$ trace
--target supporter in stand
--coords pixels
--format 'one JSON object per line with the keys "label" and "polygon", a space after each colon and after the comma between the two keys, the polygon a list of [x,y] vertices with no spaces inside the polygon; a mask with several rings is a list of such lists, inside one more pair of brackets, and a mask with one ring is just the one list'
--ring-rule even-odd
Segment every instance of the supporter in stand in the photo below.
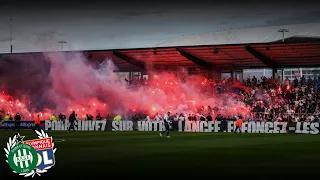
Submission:
{"label": "supporter in stand", "polygon": [[102,120],[102,118],[99,112],[97,116],[96,115],[96,120]]}
{"label": "supporter in stand", "polygon": [[60,120],[64,125],[65,123],[65,118],[66,120],[65,114],[64,116],[61,112],[58,117],[59,118],[59,122]]}
{"label": "supporter in stand", "polygon": [[[90,121],[94,120],[94,117],[92,115],[86,114],[84,121],[85,120],[90,120]],[[99,118],[97,114],[96,119],[98,117]],[[101,119],[103,118],[101,117],[100,115]]]}
{"label": "supporter in stand", "polygon": [[9,121],[9,116],[10,118],[9,114],[6,114],[5,118],[4,116],[4,121]]}
{"label": "supporter in stand", "polygon": [[75,122],[77,123],[74,123],[74,126],[78,128],[79,120],[80,120],[77,114],[75,114]]}
{"label": "supporter in stand", "polygon": [[157,113],[155,116],[155,120],[158,121],[162,120],[161,119],[161,116]]}
{"label": "supporter in stand", "polygon": [[[242,104],[247,107],[248,111],[247,112],[240,110],[233,113],[225,112],[232,108],[229,104],[228,107],[221,106],[217,107],[213,104],[197,105],[194,112],[188,112],[189,116],[184,116],[184,112],[172,112],[176,114],[173,118],[173,126],[175,127],[177,120],[201,121],[205,120],[209,121],[213,120],[224,121],[230,121],[234,119],[233,116],[237,116],[242,115],[246,120],[267,121],[271,122],[276,121],[281,121],[285,122],[292,121],[305,121],[314,122],[319,121],[320,111],[320,90],[319,92],[320,77],[307,77],[295,78],[292,82],[287,78],[282,82],[277,82],[270,78],[262,77],[258,80],[254,75],[253,78],[248,77],[246,81],[242,85],[239,81],[230,79],[225,79],[222,81],[212,81],[206,85],[202,85],[204,91],[209,93],[218,92],[220,96],[231,92],[239,94],[238,95],[235,100],[234,104]],[[148,116],[158,121],[162,119],[162,114],[152,114],[144,112],[131,112],[132,120],[136,121],[141,120],[149,120]],[[144,86],[151,86],[147,79],[140,80],[135,80],[129,83],[129,86],[134,85],[135,87]],[[106,117],[107,120],[112,120],[114,116],[109,113]],[[93,120],[93,116],[89,114],[86,115],[86,120]],[[103,120],[99,112],[96,118],[98,120]],[[8,113],[4,119],[7,120],[12,119]],[[62,114],[60,112],[59,120],[63,120]],[[236,83],[241,84],[241,85],[234,87]],[[209,114],[205,118],[203,114]],[[223,114],[217,116],[215,114]]]}
{"label": "supporter in stand", "polygon": [[205,121],[206,119],[204,115],[202,114],[200,117],[200,121]]}
{"label": "supporter in stand", "polygon": [[212,121],[212,117],[211,114],[208,114],[207,118],[206,116],[206,120],[209,121],[207,122]]}
{"label": "supporter in stand", "polygon": [[56,117],[53,113],[50,118],[50,121],[55,121],[56,119]]}
{"label": "supporter in stand", "polygon": [[181,121],[185,121],[186,118],[184,114],[183,116],[183,113],[181,113],[178,120]]}
{"label": "supporter in stand", "polygon": [[192,119],[193,121],[197,121],[198,119],[196,115],[193,115]]}
{"label": "supporter in stand", "polygon": [[178,131],[178,125],[179,117],[178,113],[176,113],[173,118],[173,122],[172,123],[173,129],[174,131]]}
{"label": "supporter in stand", "polygon": [[191,115],[192,114],[189,114],[187,119],[189,120],[187,121],[192,121],[193,119]]}

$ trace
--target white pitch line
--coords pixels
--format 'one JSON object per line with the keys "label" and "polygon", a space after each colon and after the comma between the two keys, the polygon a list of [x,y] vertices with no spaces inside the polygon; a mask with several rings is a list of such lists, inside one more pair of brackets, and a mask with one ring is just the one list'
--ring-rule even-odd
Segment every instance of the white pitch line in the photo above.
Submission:
{"label": "white pitch line", "polygon": [[54,140],[54,142],[58,143],[62,142],[65,142],[65,140],[63,139],[58,139]]}

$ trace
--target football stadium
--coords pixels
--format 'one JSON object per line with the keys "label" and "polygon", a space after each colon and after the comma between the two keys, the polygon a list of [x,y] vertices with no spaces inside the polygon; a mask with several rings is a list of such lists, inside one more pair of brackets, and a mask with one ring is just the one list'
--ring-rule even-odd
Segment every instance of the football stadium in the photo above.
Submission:
{"label": "football stadium", "polygon": [[[26,58],[32,66],[31,70],[40,72],[22,72],[24,78],[31,79],[37,86],[44,87],[43,78],[51,77],[50,91],[51,97],[42,89],[34,89],[33,83],[16,90],[11,89],[3,83],[3,91],[1,95],[2,123],[1,139],[5,147],[9,137],[14,136],[20,128],[20,134],[28,140],[38,138],[33,129],[43,130],[52,136],[56,150],[54,167],[46,175],[58,177],[58,174],[72,174],[73,178],[89,175],[99,175],[135,173],[142,172],[156,174],[172,168],[168,173],[225,175],[240,173],[255,174],[260,177],[267,174],[283,173],[283,169],[290,169],[287,173],[303,174],[307,170],[310,174],[317,172],[320,146],[319,125],[319,92],[318,87],[320,80],[319,72],[320,42],[317,38],[294,36],[278,40],[270,42],[185,46],[174,46],[138,49],[129,49],[74,52],[24,53],[2,55],[2,59],[7,63],[1,66],[10,69],[10,64]],[[30,107],[26,100],[34,102],[32,92],[46,96],[38,106]],[[13,76],[2,76],[2,82],[16,84],[21,79]],[[159,133],[166,129],[166,120],[170,121],[170,135],[164,133],[161,138]],[[4,173],[9,175],[12,170],[4,164]],[[234,131],[239,120],[243,120],[239,131]],[[50,69],[49,74],[40,69]],[[74,112],[75,122],[70,119]],[[74,66],[80,71],[71,71]],[[60,102],[60,106],[55,106],[55,102]],[[40,120],[36,128],[36,118]],[[74,123],[73,129],[68,128]],[[19,120],[19,127],[15,124]]]}
{"label": "football stadium", "polygon": [[297,176],[318,175],[320,156],[320,88],[320,24],[316,23],[300,24],[237,29],[184,36],[148,47],[86,50],[63,50],[64,41],[57,42],[61,45],[61,51],[11,52],[0,54],[0,131],[1,147],[4,153],[1,163],[1,175],[7,179],[31,177],[42,178],[110,178],[114,177],[161,178],[169,178],[174,176],[199,178],[205,175],[214,178],[246,177],[267,178]]}

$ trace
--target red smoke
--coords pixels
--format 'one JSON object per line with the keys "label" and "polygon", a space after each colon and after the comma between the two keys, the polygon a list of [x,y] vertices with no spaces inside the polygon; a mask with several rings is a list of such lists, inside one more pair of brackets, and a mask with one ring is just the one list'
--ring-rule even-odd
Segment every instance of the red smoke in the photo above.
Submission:
{"label": "red smoke", "polygon": [[[145,85],[134,89],[128,86],[126,82],[119,81],[118,77],[114,72],[116,68],[111,60],[105,60],[98,69],[89,65],[87,59],[80,53],[67,54],[55,53],[45,53],[44,55],[50,66],[49,75],[45,78],[50,82],[43,87],[44,91],[40,96],[45,99],[50,100],[51,105],[45,106],[41,110],[43,118],[47,118],[52,113],[59,114],[60,112],[68,114],[74,109],[81,119],[87,114],[95,115],[99,112],[105,117],[109,113],[124,115],[130,112],[149,112],[151,116],[157,113],[162,114],[168,111],[176,113],[196,114],[199,107],[204,106],[219,107],[221,113],[229,115],[247,114],[249,110],[243,103],[237,101],[239,98],[237,94],[231,93],[218,94],[213,88],[214,83],[201,76],[197,75],[188,76],[184,71],[172,73],[173,72],[164,72],[158,73],[149,71],[149,79]],[[0,107],[5,112],[14,113],[19,112],[26,118],[31,117],[38,112],[33,108],[35,102],[28,103],[15,100],[9,101],[7,95],[2,94],[1,98],[5,102],[1,102]],[[240,89],[249,90],[239,82],[232,86]],[[28,97],[28,93],[23,95]]]}

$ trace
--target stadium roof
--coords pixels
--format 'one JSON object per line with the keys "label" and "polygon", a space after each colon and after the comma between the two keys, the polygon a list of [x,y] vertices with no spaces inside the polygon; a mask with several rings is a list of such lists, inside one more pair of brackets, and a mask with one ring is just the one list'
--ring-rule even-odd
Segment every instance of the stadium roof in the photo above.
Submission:
{"label": "stadium roof", "polygon": [[[139,67],[152,65],[160,69],[176,68],[182,66],[192,68],[198,66],[202,67],[211,66],[222,69],[247,68],[270,67],[290,67],[311,66],[320,65],[320,23],[310,23],[306,24],[300,24],[276,26],[253,28],[228,30],[226,31],[206,33],[197,35],[185,36],[173,40],[158,44],[155,47],[147,48],[116,50],[108,50],[88,51],[92,56],[93,59],[102,60],[106,58],[112,59],[121,71],[133,70],[139,70]],[[284,43],[282,43],[282,33],[278,32],[279,29],[286,29],[289,31],[284,34],[286,38]]]}
{"label": "stadium roof", "polygon": [[206,68],[211,67],[221,69],[252,68],[273,68],[296,67],[307,67],[320,66],[320,39],[315,39],[311,42],[302,41],[307,39],[299,37],[285,39],[285,43],[279,42],[264,43],[212,45],[194,46],[186,46],[166,47],[133,49],[88,51],[88,55],[93,60],[103,61],[103,60],[111,58],[120,71],[130,71],[140,70],[146,67],[151,66],[157,69],[174,69],[183,66],[189,68]]}
{"label": "stadium roof", "polygon": [[[123,49],[84,51],[85,54],[91,61],[99,63],[107,59],[111,59],[118,68],[118,71],[126,72],[131,71],[142,71],[149,67],[161,70],[173,70],[182,67],[188,68],[192,71],[198,71],[202,69],[218,69],[228,71],[232,69],[257,68],[278,68],[311,67],[320,66],[320,39],[314,39],[310,42],[304,37],[285,38],[285,43],[281,42],[262,43],[230,44],[214,45],[192,46],[161,47],[155,48]],[[16,59],[11,57],[25,55],[34,59],[43,58],[43,52],[36,53],[24,53],[2,54],[0,59]]]}

